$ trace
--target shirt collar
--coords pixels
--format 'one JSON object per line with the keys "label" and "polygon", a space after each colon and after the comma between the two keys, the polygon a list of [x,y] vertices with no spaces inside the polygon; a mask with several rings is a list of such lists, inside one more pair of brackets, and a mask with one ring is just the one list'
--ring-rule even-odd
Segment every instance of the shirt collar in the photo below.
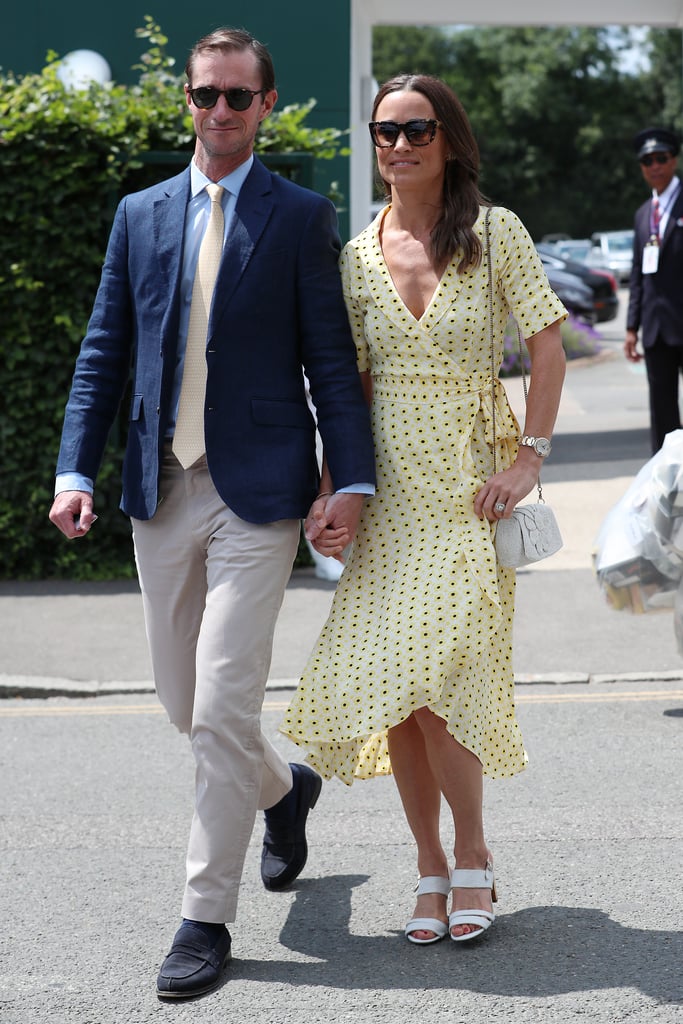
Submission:
{"label": "shirt collar", "polygon": [[[221,185],[229,192],[237,197],[253,165],[254,157],[252,153],[247,159],[234,170],[216,182]],[[193,158],[190,165],[191,181],[191,194],[194,199],[206,186],[212,182],[197,166]]]}
{"label": "shirt collar", "polygon": [[669,202],[677,192],[681,184],[678,176],[674,176],[665,190],[660,195],[653,189],[652,196],[653,200],[657,196],[660,206],[666,207]]}

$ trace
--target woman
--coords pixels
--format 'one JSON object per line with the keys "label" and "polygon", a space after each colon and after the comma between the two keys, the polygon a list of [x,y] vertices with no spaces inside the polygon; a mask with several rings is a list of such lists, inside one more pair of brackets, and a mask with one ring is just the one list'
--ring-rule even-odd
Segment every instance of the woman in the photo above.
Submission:
{"label": "woman", "polygon": [[[308,760],[326,779],[335,774],[345,782],[392,772],[417,846],[418,898],[405,932],[410,941],[426,945],[449,934],[458,942],[480,937],[493,921],[495,893],[492,859],[483,831],[483,776],[508,777],[524,769],[527,758],[514,714],[511,642],[515,572],[497,565],[493,546],[494,526],[535,486],[542,460],[533,446],[519,444],[521,433],[499,380],[492,382],[491,319],[484,223],[487,208],[478,189],[478,150],[466,114],[454,93],[439,80],[419,75],[395,77],[379,89],[370,126],[379,170],[391,200],[373,223],[343,249],[341,265],[347,306],[357,345],[359,364],[371,400],[378,475],[377,494],[365,503],[361,524],[328,618],[283,725],[283,732],[308,751]],[[559,326],[566,312],[550,288],[530,237],[514,214],[492,207],[490,221],[496,373],[502,361],[504,328],[511,310],[526,336],[532,366],[524,434],[549,439],[557,414],[565,366]],[[306,528],[321,554],[339,555],[343,531],[325,529],[325,505],[334,483],[324,472],[320,499]],[[438,835],[441,797],[447,801],[453,816],[455,871]],[[493,420],[499,472],[493,473]]]}

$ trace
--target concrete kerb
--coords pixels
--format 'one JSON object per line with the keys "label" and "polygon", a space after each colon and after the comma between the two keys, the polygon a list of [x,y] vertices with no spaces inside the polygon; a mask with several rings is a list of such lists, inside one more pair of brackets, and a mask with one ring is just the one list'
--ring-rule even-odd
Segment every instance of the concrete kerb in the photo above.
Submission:
{"label": "concrete kerb", "polygon": [[[0,699],[43,699],[61,697],[80,698],[129,695],[155,694],[154,685],[150,682],[88,681],[26,676],[0,676]],[[683,682],[683,669],[652,672],[635,672],[616,674],[598,673],[594,674],[568,671],[536,674],[517,674],[514,683],[518,686],[558,685],[581,685]],[[279,692],[290,693],[296,689],[299,679],[269,679],[267,686],[267,693]]]}
{"label": "concrete kerb", "polygon": [[79,698],[117,695],[154,693],[154,685],[150,682],[83,681],[59,678],[24,676],[0,676],[0,699],[22,698],[27,699],[62,697]]}

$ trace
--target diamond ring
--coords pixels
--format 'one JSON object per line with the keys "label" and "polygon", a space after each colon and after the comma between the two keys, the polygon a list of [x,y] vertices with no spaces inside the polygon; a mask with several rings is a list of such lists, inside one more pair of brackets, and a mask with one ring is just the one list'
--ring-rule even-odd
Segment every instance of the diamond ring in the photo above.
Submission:
{"label": "diamond ring", "polygon": [[497,502],[494,506],[494,510],[497,512],[504,512],[506,507],[506,504],[501,502]]}

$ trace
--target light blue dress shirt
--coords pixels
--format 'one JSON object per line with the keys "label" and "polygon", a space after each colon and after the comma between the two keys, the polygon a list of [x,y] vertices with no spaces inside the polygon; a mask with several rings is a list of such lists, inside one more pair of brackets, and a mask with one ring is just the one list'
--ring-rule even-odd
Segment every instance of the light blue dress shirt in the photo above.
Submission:
{"label": "light blue dress shirt", "polygon": [[[184,359],[193,287],[200,246],[208,223],[211,202],[205,187],[213,182],[204,175],[193,161],[190,168],[191,180],[191,197],[186,211],[183,256],[183,267],[180,286],[180,311],[176,368],[174,376],[171,407],[174,412],[168,423],[167,437],[173,437],[184,367]],[[217,181],[225,190],[222,200],[224,219],[224,244],[229,232],[240,190],[253,165],[253,155],[228,175]]]}

